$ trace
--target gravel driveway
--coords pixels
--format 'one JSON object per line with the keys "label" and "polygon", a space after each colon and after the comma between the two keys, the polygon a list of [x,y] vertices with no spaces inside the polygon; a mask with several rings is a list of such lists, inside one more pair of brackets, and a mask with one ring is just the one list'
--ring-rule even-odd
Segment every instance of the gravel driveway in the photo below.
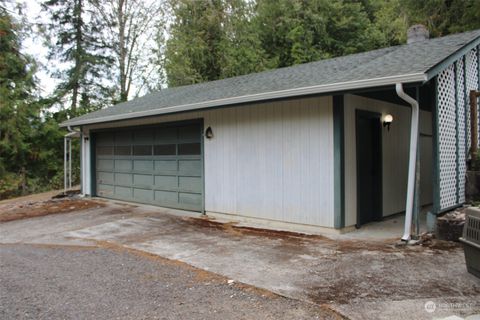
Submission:
{"label": "gravel driveway", "polygon": [[[252,228],[229,221],[225,223],[175,210],[106,200],[79,199],[61,201],[21,199],[17,201],[0,202],[0,215],[12,214],[19,219],[0,223],[0,318],[101,318],[230,319],[286,318],[290,319],[343,316],[353,320],[388,319],[404,319],[407,312],[411,319],[441,319],[454,316],[458,319],[480,314],[480,280],[467,272],[462,246],[450,242],[430,240],[416,246],[396,247],[392,238],[371,239],[344,235],[328,237]],[[228,285],[228,278],[252,286]],[[436,305],[433,313],[424,307]],[[54,206],[68,211],[59,214]],[[288,298],[274,297],[269,291]]]}
{"label": "gravel driveway", "polygon": [[336,315],[320,307],[285,298],[242,284],[228,284],[228,279],[181,263],[149,255],[138,251],[118,248],[59,246],[11,244],[0,246],[0,319],[259,319],[337,319]]}

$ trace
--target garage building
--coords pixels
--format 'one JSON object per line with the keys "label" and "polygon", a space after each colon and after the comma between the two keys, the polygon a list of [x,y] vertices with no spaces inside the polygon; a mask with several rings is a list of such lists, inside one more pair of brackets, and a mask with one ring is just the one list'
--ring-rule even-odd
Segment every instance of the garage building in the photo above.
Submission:
{"label": "garage building", "polygon": [[[413,191],[409,193],[409,178],[416,168],[420,172],[419,205],[432,205],[434,215],[465,203],[465,179],[466,163],[471,145],[469,92],[480,88],[480,30],[434,39],[415,37],[409,44],[227,79],[167,89],[66,121],[62,126],[81,132],[82,160],[82,194],[117,199],[222,216],[266,220],[306,229],[331,230],[347,230],[390,215],[413,210]],[[418,136],[419,169],[410,161],[412,138]],[[419,106],[418,121],[415,116],[415,104]]]}

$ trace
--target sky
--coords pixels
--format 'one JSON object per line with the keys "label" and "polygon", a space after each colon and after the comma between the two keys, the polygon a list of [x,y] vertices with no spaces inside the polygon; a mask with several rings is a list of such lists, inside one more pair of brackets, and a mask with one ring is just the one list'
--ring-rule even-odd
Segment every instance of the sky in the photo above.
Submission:
{"label": "sky", "polygon": [[[47,58],[48,50],[43,44],[41,38],[32,33],[23,41],[23,52],[34,57],[36,61],[41,65],[36,75],[40,81],[39,88],[44,96],[52,93],[58,80],[51,77],[47,69],[48,62]],[[24,5],[25,9],[24,13],[29,23],[46,23],[45,13],[41,12],[40,2],[36,0],[16,0],[15,3]]]}
{"label": "sky", "polygon": [[[45,97],[52,93],[59,82],[58,79],[51,76],[52,70],[48,70],[49,66],[51,68],[63,67],[61,62],[57,60],[48,60],[48,47],[44,45],[45,39],[37,34],[39,32],[29,32],[22,41],[22,52],[33,57],[36,61],[39,67],[36,76],[38,79],[40,94]],[[36,31],[36,26],[41,24],[45,25],[49,23],[49,17],[46,12],[42,11],[41,4],[44,0],[7,0],[7,7],[17,20],[24,19],[32,26],[34,31]],[[129,98],[133,98],[136,93],[143,95],[146,91],[134,81],[131,86],[130,94]],[[147,41],[141,41],[143,50],[148,43],[151,47],[154,43],[148,37]],[[17,8],[20,5],[22,8],[21,14]],[[157,0],[144,0],[148,2]],[[164,36],[168,39],[168,33]],[[152,81],[156,80],[152,78]]]}

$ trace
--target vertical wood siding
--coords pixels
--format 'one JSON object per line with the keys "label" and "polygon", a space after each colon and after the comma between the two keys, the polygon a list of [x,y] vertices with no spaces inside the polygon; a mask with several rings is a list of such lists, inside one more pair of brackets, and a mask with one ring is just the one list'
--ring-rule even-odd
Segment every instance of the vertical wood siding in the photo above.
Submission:
{"label": "vertical wood siding", "polygon": [[[346,226],[356,225],[357,203],[357,187],[356,148],[355,123],[355,109],[377,112],[383,116],[387,114],[393,115],[394,120],[389,131],[382,129],[382,150],[383,168],[382,172],[383,196],[383,215],[385,216],[404,211],[406,198],[408,166],[408,159],[411,111],[409,107],[353,95],[345,95],[345,206]],[[421,175],[421,204],[432,204],[432,137],[422,135],[419,141],[421,150],[421,163],[420,167]],[[420,133],[431,136],[431,113],[421,110],[420,117]]]}
{"label": "vertical wood siding", "polygon": [[215,212],[327,227],[333,227],[333,191],[333,114],[331,97],[316,97],[226,108],[118,122],[113,124],[93,125],[88,128],[97,128],[129,126],[200,118],[204,118],[204,128],[212,127],[214,139],[204,139],[205,185],[205,208],[207,212]]}

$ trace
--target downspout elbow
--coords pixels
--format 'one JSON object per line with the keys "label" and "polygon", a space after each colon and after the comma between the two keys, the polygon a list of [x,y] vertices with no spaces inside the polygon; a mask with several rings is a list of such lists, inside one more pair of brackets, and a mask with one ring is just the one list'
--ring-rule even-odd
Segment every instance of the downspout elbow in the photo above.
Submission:
{"label": "downspout elbow", "polygon": [[67,126],[67,130],[70,132],[81,132],[79,130],[75,130],[70,127],[72,126]]}
{"label": "downspout elbow", "polygon": [[396,92],[399,97],[411,105],[412,111],[411,123],[409,155],[408,178],[407,196],[406,203],[406,210],[404,232],[402,239],[404,241],[410,240],[413,211],[415,186],[416,163],[418,140],[419,116],[419,106],[418,102],[404,91],[402,83],[396,83]]}

